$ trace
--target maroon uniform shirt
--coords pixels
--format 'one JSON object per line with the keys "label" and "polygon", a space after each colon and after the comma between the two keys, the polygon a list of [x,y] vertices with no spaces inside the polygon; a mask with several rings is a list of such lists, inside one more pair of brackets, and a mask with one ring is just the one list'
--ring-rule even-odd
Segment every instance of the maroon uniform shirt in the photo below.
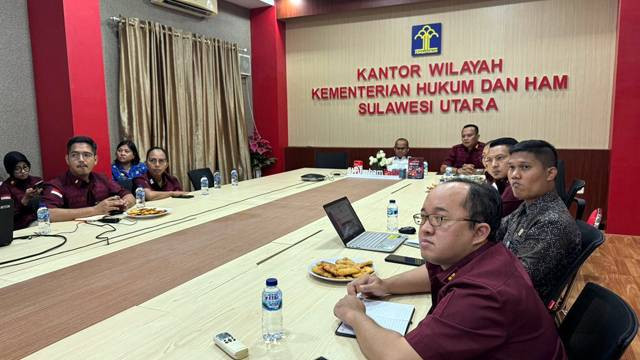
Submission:
{"label": "maroon uniform shirt", "polygon": [[31,188],[38,182],[42,180],[40,177],[29,176],[26,180],[19,180],[11,177],[0,185],[0,199],[5,200],[9,199],[13,200],[15,212],[14,213],[14,230],[16,230],[28,227],[32,222],[36,220],[36,208],[31,204],[23,205],[21,201],[25,194],[27,188]]}
{"label": "maroon uniform shirt", "polygon": [[67,208],[74,209],[94,206],[101,201],[111,196],[118,195],[123,198],[130,193],[124,189],[110,178],[102,174],[92,172],[89,176],[89,182],[85,182],[68,171],[66,173],[53,179],[46,183],[42,198],[48,208]]}
{"label": "maroon uniform shirt", "polygon": [[444,164],[457,168],[461,167],[465,164],[473,164],[475,168],[484,168],[482,161],[482,154],[485,144],[479,141],[471,150],[467,149],[464,145],[460,144],[456,145],[451,148],[447,157],[444,161]]}
{"label": "maroon uniform shirt", "polygon": [[135,178],[134,181],[135,187],[139,187],[148,188],[155,191],[182,191],[182,187],[178,179],[170,175],[166,171],[162,175],[162,187],[158,182],[154,180],[152,176],[148,172],[143,175]]}
{"label": "maroon uniform shirt", "polygon": [[502,244],[489,242],[446,270],[439,266],[427,263],[432,294],[432,306],[428,314],[415,329],[406,335],[407,341],[422,358],[431,360],[438,359],[516,359],[520,360],[537,359],[543,360],[566,359],[566,355],[552,318],[540,299],[520,261]]}
{"label": "maroon uniform shirt", "polygon": [[510,214],[518,208],[523,201],[515,197],[512,190],[511,186],[507,179],[496,180],[495,183],[501,196],[502,202],[502,218]]}

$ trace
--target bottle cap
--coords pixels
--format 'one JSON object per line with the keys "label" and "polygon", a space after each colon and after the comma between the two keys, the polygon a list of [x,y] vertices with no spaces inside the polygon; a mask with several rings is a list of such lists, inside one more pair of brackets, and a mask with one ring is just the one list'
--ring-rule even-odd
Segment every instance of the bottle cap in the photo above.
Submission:
{"label": "bottle cap", "polygon": [[390,203],[396,203],[396,201],[394,200],[389,200]]}
{"label": "bottle cap", "polygon": [[266,281],[266,286],[277,286],[278,282],[276,278],[268,278]]}

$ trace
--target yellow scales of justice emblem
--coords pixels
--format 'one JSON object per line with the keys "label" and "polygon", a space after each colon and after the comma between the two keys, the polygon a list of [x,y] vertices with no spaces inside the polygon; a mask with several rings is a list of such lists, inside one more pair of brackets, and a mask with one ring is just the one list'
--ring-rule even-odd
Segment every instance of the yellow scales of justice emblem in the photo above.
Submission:
{"label": "yellow scales of justice emblem", "polygon": [[417,55],[424,54],[432,54],[438,52],[438,48],[432,48],[430,45],[432,37],[439,37],[439,34],[433,29],[429,25],[425,25],[417,34],[413,39],[418,39],[418,38],[422,39],[422,45],[423,43],[422,49],[417,49],[413,52]]}

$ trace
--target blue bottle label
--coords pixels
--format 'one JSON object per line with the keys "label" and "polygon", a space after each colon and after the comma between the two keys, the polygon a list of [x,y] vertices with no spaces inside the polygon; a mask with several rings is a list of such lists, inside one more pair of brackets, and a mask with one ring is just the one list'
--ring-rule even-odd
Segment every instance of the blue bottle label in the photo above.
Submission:
{"label": "blue bottle label", "polygon": [[263,309],[270,311],[277,311],[281,309],[282,307],[282,299],[280,294],[276,293],[268,293],[263,295],[262,299],[262,303]]}

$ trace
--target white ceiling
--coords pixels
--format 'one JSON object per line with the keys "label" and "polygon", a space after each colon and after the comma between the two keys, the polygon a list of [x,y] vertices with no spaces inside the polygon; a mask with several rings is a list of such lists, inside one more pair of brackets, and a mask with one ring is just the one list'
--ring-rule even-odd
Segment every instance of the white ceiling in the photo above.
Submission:
{"label": "white ceiling", "polygon": [[274,4],[274,0],[224,0],[226,1],[248,9],[258,8],[268,6],[273,6]]}

